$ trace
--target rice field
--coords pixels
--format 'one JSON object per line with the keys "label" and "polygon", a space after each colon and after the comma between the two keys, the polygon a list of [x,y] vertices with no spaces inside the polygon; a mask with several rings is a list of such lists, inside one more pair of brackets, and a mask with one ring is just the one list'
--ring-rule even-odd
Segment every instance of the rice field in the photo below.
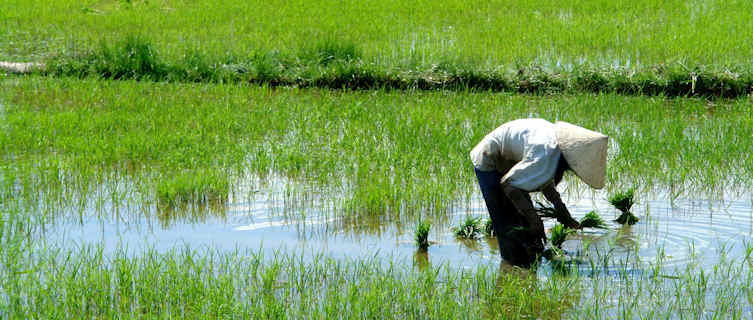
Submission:
{"label": "rice field", "polygon": [[[750,190],[753,185],[753,84],[750,3],[742,1],[524,2],[301,2],[88,0],[8,1],[0,5],[0,61],[44,62],[44,69],[25,75],[0,73],[0,298],[0,318],[461,318],[465,319],[718,318],[745,319],[753,315],[753,202]],[[545,259],[528,271],[502,262],[494,235],[483,230],[487,212],[467,153],[484,135],[506,121],[527,117],[568,121],[610,136],[605,190],[590,190],[571,173],[558,188],[576,220],[594,212],[604,219],[604,228],[562,234],[562,259]],[[620,226],[609,197],[634,189],[636,224]],[[455,233],[471,223],[473,232]]]}

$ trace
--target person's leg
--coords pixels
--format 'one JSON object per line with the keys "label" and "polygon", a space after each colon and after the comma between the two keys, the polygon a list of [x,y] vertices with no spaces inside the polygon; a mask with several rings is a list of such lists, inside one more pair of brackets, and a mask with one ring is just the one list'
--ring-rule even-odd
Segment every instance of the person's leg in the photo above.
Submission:
{"label": "person's leg", "polygon": [[502,258],[516,265],[530,265],[534,258],[531,254],[530,244],[534,242],[531,238],[528,232],[517,232],[517,229],[525,228],[526,225],[512,203],[506,196],[502,190],[500,183],[503,174],[496,171],[487,172],[483,171],[475,170],[476,174],[492,223],[494,232],[497,238]]}
{"label": "person's leg", "polygon": [[499,236],[502,231],[504,210],[500,195],[501,191],[500,182],[502,175],[496,171],[480,171],[474,168],[479,184],[489,215],[491,219],[494,233],[497,237],[501,249],[501,242],[499,242]]}

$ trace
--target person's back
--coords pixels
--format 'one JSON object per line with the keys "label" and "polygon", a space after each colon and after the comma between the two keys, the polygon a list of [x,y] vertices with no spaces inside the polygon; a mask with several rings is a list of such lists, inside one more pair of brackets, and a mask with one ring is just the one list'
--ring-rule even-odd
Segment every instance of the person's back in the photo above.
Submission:
{"label": "person's back", "polygon": [[533,208],[528,192],[541,191],[559,213],[557,219],[567,227],[580,228],[578,222],[572,218],[555,187],[565,170],[573,170],[581,179],[594,188],[603,188],[605,173],[607,139],[605,135],[564,122],[552,123],[543,119],[521,119],[505,123],[486,135],[470,152],[470,157],[497,236],[502,256],[514,264],[529,265],[543,249],[543,242],[546,238],[542,221]]}

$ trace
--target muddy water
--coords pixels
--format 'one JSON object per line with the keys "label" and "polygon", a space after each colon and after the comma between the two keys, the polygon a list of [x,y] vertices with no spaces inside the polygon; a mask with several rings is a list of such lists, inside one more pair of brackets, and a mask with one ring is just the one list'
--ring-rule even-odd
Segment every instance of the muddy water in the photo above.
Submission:
{"label": "muddy water", "polygon": [[[227,252],[238,249],[259,251],[270,257],[277,251],[295,252],[308,256],[321,253],[340,258],[359,258],[376,256],[388,261],[404,261],[406,265],[420,266],[446,264],[459,268],[473,268],[479,264],[499,265],[500,258],[495,239],[482,237],[477,240],[461,240],[452,235],[451,226],[456,225],[468,215],[487,218],[485,204],[477,193],[468,204],[450,208],[447,221],[436,221],[428,237],[432,244],[426,253],[417,251],[413,241],[414,223],[395,221],[388,223],[345,223],[334,214],[313,200],[292,199],[284,195],[291,192],[285,181],[279,180],[275,183],[255,184],[238,194],[253,194],[252,200],[233,200],[219,208],[209,208],[204,214],[188,213],[186,208],[166,212],[158,210],[148,216],[138,212],[128,213],[127,206],[121,207],[116,215],[105,217],[100,214],[71,215],[71,219],[59,219],[47,228],[44,237],[47,242],[62,246],[101,245],[106,252],[121,250],[136,253],[149,248],[162,251],[185,247],[197,249],[212,248]],[[591,261],[609,261],[601,270],[618,272],[626,269],[636,271],[647,268],[660,259],[665,267],[683,267],[690,259],[709,266],[718,262],[721,248],[729,258],[744,255],[744,245],[753,235],[753,209],[750,194],[724,201],[668,199],[660,194],[636,195],[638,203],[631,210],[642,220],[634,226],[621,226],[611,221],[619,214],[604,200],[605,194],[592,194],[576,197],[565,194],[565,199],[576,220],[594,208],[610,224],[606,230],[592,229],[572,235],[563,246],[569,259],[586,274],[592,266]],[[547,228],[554,226],[554,220],[544,221]]]}

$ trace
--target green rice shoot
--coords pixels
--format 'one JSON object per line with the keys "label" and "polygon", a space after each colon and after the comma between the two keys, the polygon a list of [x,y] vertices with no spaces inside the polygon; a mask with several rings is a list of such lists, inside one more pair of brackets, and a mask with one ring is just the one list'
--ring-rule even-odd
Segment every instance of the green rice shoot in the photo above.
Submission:
{"label": "green rice shoot", "polygon": [[599,228],[603,229],[606,228],[606,223],[596,212],[592,210],[585,215],[580,221],[580,226],[583,228]]}
{"label": "green rice shoot", "polygon": [[414,239],[415,243],[420,250],[427,250],[430,244],[428,240],[428,236],[431,226],[432,225],[423,221],[419,221],[416,228]]}
{"label": "green rice shoot", "polygon": [[634,190],[635,189],[631,188],[625,191],[618,192],[610,197],[609,202],[616,208],[622,212],[626,212],[630,210],[634,203]]}
{"label": "green rice shoot", "polygon": [[462,238],[471,239],[476,239],[482,231],[481,224],[481,219],[468,216],[461,224],[453,229],[454,234],[458,237]]}
{"label": "green rice shoot", "polygon": [[610,197],[609,202],[616,208],[621,211],[621,214],[615,221],[621,224],[625,224],[632,225],[638,222],[640,220],[634,216],[630,210],[634,203],[634,188],[631,188],[626,191],[619,192]]}
{"label": "green rice shoot", "polygon": [[558,223],[551,230],[551,235],[549,241],[552,247],[560,249],[562,244],[566,241],[568,235],[574,232],[574,229],[567,228],[563,225]]}

